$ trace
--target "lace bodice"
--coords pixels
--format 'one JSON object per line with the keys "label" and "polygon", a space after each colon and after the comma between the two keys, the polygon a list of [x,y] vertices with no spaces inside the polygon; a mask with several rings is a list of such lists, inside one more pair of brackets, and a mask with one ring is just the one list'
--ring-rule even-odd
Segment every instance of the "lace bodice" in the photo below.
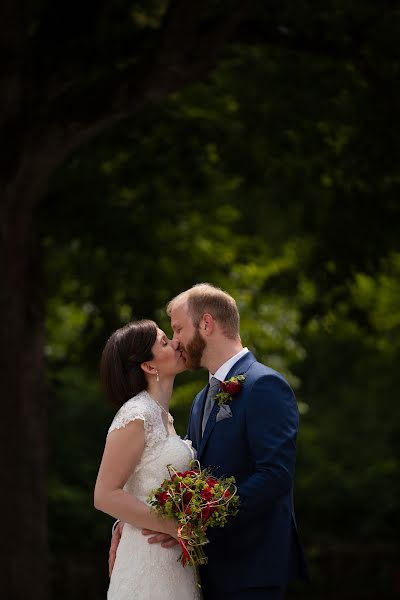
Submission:
{"label": "lace bodice", "polygon": [[108,432],[124,427],[133,420],[139,419],[144,421],[145,435],[145,448],[149,448],[153,446],[158,442],[164,439],[167,434],[162,418],[162,412],[160,407],[151,397],[146,390],[138,394],[123,404],[115,416],[109,429]]}
{"label": "lace bodice", "polygon": [[124,489],[144,501],[152,489],[157,488],[168,475],[167,465],[171,464],[179,470],[187,469],[191,459],[194,458],[194,451],[190,441],[181,439],[178,435],[167,433],[162,417],[162,410],[147,392],[141,392],[123,405],[115,416],[108,433],[125,426],[133,420],[139,419],[144,422],[145,438],[144,450],[140,461],[126,483]]}
{"label": "lace bodice", "polygon": [[[198,600],[200,596],[196,571],[191,567],[184,568],[177,560],[180,553],[179,547],[166,549],[157,544],[150,545],[139,529],[125,523],[108,592],[108,600]],[[161,409],[147,392],[142,392],[122,405],[109,428],[109,433],[120,428],[137,419],[144,421],[145,441],[144,449],[141,459],[124,486],[125,491],[145,502],[152,489],[159,487],[163,480],[169,476],[167,465],[171,464],[179,470],[186,470],[195,454],[190,442],[182,439],[177,435],[168,433],[163,422]]]}

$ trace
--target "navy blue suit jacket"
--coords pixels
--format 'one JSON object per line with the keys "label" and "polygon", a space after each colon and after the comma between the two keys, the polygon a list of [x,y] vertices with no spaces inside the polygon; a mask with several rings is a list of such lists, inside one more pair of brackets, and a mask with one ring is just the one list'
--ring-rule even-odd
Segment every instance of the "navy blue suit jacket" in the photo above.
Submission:
{"label": "navy blue suit jacket", "polygon": [[296,439],[298,427],[298,411],[295,397],[289,385],[279,373],[256,361],[255,357],[249,352],[239,359],[226,378],[245,373],[246,379],[240,392],[232,398],[230,405],[232,416],[215,422],[219,406],[215,403],[202,438],[201,431],[202,417],[208,385],[195,397],[190,414],[188,435],[197,451],[201,466],[211,469],[216,476],[235,476],[241,503],[239,514],[231,519],[225,529],[213,528],[208,530],[210,542],[205,548],[209,559],[208,564],[201,568],[201,577],[207,580],[207,589],[221,589],[234,592],[253,587],[282,586],[293,580],[307,578],[307,572],[301,547],[299,542],[293,504],[293,486],[296,452]]}

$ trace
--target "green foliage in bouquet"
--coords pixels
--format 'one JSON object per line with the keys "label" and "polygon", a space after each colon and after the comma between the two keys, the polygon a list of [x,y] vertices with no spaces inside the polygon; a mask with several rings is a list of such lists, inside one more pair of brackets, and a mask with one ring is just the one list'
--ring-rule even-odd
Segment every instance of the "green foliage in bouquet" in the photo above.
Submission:
{"label": "green foliage in bouquet", "polygon": [[239,500],[234,477],[216,479],[208,470],[202,470],[198,461],[191,461],[191,469],[183,472],[176,471],[171,465],[167,467],[171,477],[163,481],[160,487],[152,491],[148,498],[149,504],[164,518],[176,519],[179,524],[178,537],[182,552],[179,559],[184,567],[188,564],[193,566],[207,563],[207,559],[202,546],[208,542],[206,535],[206,528],[215,526],[222,527],[226,525],[228,517],[236,515],[238,511]]}

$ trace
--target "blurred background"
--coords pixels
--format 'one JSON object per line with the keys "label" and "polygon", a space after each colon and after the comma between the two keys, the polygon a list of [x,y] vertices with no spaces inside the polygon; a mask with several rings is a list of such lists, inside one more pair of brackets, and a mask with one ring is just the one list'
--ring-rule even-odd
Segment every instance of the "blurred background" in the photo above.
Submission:
{"label": "blurred background", "polygon": [[[283,373],[295,389],[301,414],[295,492],[296,514],[314,582],[310,588],[292,587],[289,599],[387,599],[400,597],[399,525],[400,368],[399,120],[400,64],[398,50],[400,15],[397,2],[256,2],[245,12],[235,2],[213,2],[189,9],[185,3],[121,0],[78,8],[78,3],[60,3],[57,10],[44,2],[31,3],[30,14],[36,16],[29,35],[45,57],[33,75],[35,91],[54,73],[61,55],[67,96],[62,87],[44,103],[29,100],[23,110],[31,117],[19,124],[20,130],[43,131],[46,123],[57,123],[57,157],[46,172],[33,211],[43,274],[37,284],[43,297],[45,391],[40,393],[48,416],[48,437],[41,434],[47,456],[48,530],[52,599],[100,600],[106,596],[107,560],[112,519],[93,509],[93,490],[107,430],[114,414],[99,386],[99,358],[110,333],[133,318],[153,318],[171,335],[165,305],[172,296],[195,283],[207,280],[235,296],[242,316],[242,340],[260,360]],[[178,433],[185,436],[188,413],[194,395],[206,382],[206,372],[179,375],[171,407]],[[100,66],[119,77],[134,67],[131,104],[104,119],[101,103],[118,80],[104,79]],[[151,49],[148,70],[156,73],[150,85],[137,65]],[[97,121],[71,142],[70,132],[95,114]],[[221,27],[219,47],[208,34],[214,17]],[[3,205],[15,216],[28,211],[21,202]],[[154,37],[175,22],[170,37]],[[174,51],[187,61],[176,69]],[[52,154],[52,145],[47,145],[41,157]],[[28,199],[31,182],[24,174]]]}

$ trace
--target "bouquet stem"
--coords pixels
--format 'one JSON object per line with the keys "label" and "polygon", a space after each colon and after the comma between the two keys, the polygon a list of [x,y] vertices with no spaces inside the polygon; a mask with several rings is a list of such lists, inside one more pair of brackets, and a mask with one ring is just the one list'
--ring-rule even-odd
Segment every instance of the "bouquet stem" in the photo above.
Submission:
{"label": "bouquet stem", "polygon": [[194,566],[207,564],[208,559],[204,551],[203,547],[208,541],[204,532],[193,531],[193,528],[188,525],[182,525],[178,531],[178,539],[182,552],[182,554],[179,559],[183,566],[187,564]]}

